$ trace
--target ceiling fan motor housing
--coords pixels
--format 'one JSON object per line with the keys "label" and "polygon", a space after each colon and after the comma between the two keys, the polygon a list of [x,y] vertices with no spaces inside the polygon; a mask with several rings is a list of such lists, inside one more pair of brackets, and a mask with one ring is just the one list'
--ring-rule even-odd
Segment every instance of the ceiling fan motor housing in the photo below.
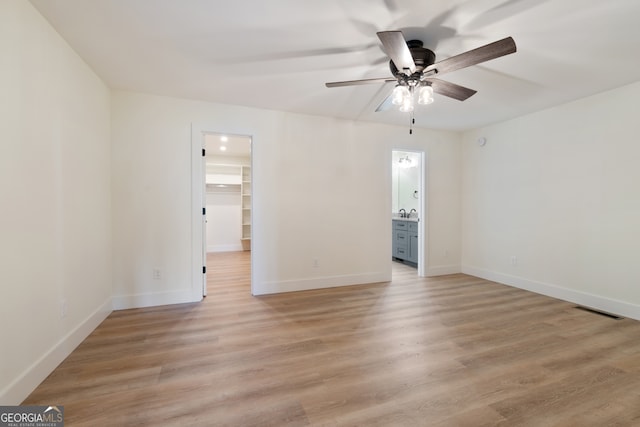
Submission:
{"label": "ceiling fan motor housing", "polygon": [[[424,69],[429,66],[435,63],[436,56],[434,52],[428,49],[423,47],[423,42],[419,40],[411,40],[406,42],[411,53],[416,69],[413,75],[414,76],[419,79]],[[393,61],[389,61],[389,65],[391,74],[397,77],[402,76],[406,77],[405,71],[398,70]]]}

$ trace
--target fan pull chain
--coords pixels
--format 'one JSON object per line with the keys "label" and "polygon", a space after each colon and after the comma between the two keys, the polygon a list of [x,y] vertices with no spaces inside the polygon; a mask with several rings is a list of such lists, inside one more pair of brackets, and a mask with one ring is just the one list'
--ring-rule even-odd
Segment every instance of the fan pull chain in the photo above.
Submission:
{"label": "fan pull chain", "polygon": [[412,130],[413,124],[415,124],[414,112],[412,110],[410,118],[410,125],[409,134],[412,135]]}

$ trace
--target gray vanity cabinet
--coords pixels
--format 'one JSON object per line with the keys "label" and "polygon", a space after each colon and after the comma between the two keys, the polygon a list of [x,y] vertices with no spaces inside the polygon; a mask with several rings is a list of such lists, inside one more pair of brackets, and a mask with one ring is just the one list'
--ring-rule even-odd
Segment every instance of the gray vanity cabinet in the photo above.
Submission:
{"label": "gray vanity cabinet", "polygon": [[418,264],[418,223],[415,221],[402,220],[392,220],[392,246],[392,256],[397,259],[411,263]]}

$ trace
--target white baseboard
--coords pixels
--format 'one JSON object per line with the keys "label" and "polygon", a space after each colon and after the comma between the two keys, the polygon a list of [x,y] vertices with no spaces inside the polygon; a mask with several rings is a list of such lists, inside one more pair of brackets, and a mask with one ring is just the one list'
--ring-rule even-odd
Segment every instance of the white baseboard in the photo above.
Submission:
{"label": "white baseboard", "polygon": [[387,282],[391,281],[391,277],[389,273],[376,272],[374,273],[366,273],[349,275],[329,276],[291,280],[267,282],[253,286],[254,295],[261,295],[308,290],[373,283]]}
{"label": "white baseboard", "polygon": [[76,327],[62,338],[51,348],[21,374],[10,384],[0,391],[0,405],[19,405],[68,355],[90,334],[94,331],[103,320],[107,318],[112,311],[112,300],[109,298],[83,321]]}
{"label": "white baseboard", "polygon": [[208,253],[219,252],[225,252],[242,251],[243,249],[242,244],[238,243],[240,244],[218,245],[212,245],[207,247],[207,251]]}
{"label": "white baseboard", "polygon": [[438,266],[427,268],[426,277],[431,277],[445,275],[461,273],[461,265],[445,265],[443,266]]}
{"label": "white baseboard", "polygon": [[558,285],[540,282],[506,274],[482,269],[471,266],[462,266],[462,272],[474,276],[548,296],[621,316],[640,320],[640,305],[630,303],[598,295],[567,288]]}
{"label": "white baseboard", "polygon": [[200,301],[202,298],[201,291],[199,295],[195,294],[190,291],[167,291],[163,292],[127,295],[113,296],[113,310],[118,310],[156,306],[194,302]]}

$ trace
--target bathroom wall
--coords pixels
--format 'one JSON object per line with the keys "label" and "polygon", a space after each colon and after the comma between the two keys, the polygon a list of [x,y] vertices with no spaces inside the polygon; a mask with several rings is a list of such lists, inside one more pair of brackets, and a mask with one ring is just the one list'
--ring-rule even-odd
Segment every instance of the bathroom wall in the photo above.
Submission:
{"label": "bathroom wall", "polygon": [[[408,214],[413,208],[419,213],[421,209],[419,205],[420,199],[418,190],[420,186],[421,168],[421,157],[418,153],[399,151],[394,151],[392,157],[392,212],[397,213],[400,209],[404,209]],[[411,167],[406,167],[408,157]]]}

